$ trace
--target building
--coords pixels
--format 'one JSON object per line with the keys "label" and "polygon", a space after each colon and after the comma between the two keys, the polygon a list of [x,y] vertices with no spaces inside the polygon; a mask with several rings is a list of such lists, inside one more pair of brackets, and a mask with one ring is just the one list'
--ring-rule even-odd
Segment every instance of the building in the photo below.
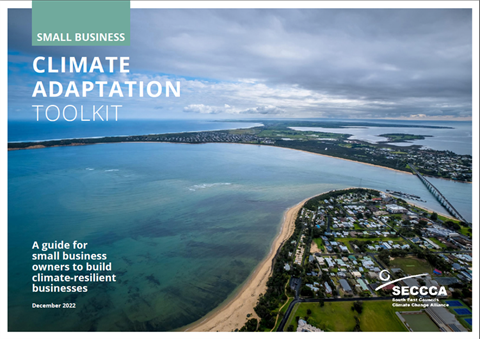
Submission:
{"label": "building", "polygon": [[406,212],[408,210],[403,207],[399,206],[395,204],[387,204],[386,207],[387,211],[393,214],[397,214]]}
{"label": "building", "polygon": [[369,290],[366,284],[363,279],[357,279],[357,282],[360,286],[363,291],[369,291]]}
{"label": "building", "polygon": [[353,292],[350,286],[346,280],[344,279],[339,279],[339,284],[340,282],[341,286],[345,293],[350,294],[354,293]]}
{"label": "building", "polygon": [[297,332],[323,332],[322,330],[315,327],[309,324],[304,320],[303,319],[299,319],[298,321]]}
{"label": "building", "polygon": [[324,283],[325,289],[325,291],[327,295],[331,295],[332,294],[332,290],[328,283],[326,282]]}

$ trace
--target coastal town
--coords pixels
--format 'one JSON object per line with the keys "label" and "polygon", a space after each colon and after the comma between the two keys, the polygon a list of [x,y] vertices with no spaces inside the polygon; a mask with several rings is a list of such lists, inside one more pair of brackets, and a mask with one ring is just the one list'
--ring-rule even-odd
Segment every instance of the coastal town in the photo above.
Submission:
{"label": "coastal town", "polygon": [[[243,330],[316,332],[321,331],[418,331],[422,330],[450,332],[472,331],[472,250],[471,225],[428,211],[387,193],[368,189],[354,188],[328,192],[307,201],[299,211],[292,236],[283,245],[275,257],[272,274],[267,284],[267,291],[260,298],[255,309],[258,318],[248,318]],[[395,291],[404,288],[413,290],[426,287],[427,293],[415,297],[407,293],[395,296]],[[344,320],[338,322],[330,316],[333,312]]]}
{"label": "coastal town", "polygon": [[457,154],[453,152],[427,149],[420,146],[405,143],[412,140],[424,139],[429,136],[410,134],[383,134],[390,141],[375,143],[351,139],[351,135],[342,133],[342,129],[338,127],[338,133],[302,131],[292,129],[291,125],[298,126],[313,124],[308,122],[298,121],[281,122],[275,121],[262,121],[263,126],[230,130],[139,135],[135,136],[121,136],[94,138],[83,138],[30,142],[11,142],[7,145],[9,150],[63,146],[76,146],[103,143],[134,142],[161,142],[194,144],[217,143],[231,143],[274,146],[299,150],[376,165],[411,173],[409,164],[413,164],[421,174],[436,177],[466,182],[472,182],[472,156]]}

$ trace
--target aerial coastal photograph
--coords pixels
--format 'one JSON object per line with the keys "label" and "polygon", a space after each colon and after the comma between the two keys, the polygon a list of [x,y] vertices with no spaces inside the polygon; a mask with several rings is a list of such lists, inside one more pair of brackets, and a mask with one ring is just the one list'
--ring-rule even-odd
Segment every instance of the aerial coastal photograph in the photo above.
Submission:
{"label": "aerial coastal photograph", "polygon": [[474,112],[472,63],[479,62],[472,45],[472,9],[451,8],[393,9],[130,9],[130,46],[32,46],[32,9],[8,9],[8,332],[186,332],[288,332],[478,332],[478,295],[473,256],[478,245],[477,222],[478,160],[478,110]]}

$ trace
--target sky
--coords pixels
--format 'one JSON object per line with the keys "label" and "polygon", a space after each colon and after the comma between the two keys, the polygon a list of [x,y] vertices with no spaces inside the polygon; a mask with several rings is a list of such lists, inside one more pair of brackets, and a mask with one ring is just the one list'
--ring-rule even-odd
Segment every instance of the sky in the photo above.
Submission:
{"label": "sky", "polygon": [[[240,9],[211,10],[207,9],[131,9],[131,45],[115,47],[31,47],[31,9],[9,9],[9,119],[36,119],[36,114],[31,105],[83,105],[90,108],[92,104],[123,105],[122,117],[150,119],[194,119],[311,118],[388,119],[472,119],[472,13],[470,9]],[[63,83],[100,80],[115,81],[136,80],[181,83],[181,97],[135,98],[99,98],[94,91],[88,98],[31,98],[37,80],[55,80]],[[32,61],[38,55],[54,57],[54,62],[62,56],[83,57],[130,56],[130,74],[38,74],[33,71]]]}

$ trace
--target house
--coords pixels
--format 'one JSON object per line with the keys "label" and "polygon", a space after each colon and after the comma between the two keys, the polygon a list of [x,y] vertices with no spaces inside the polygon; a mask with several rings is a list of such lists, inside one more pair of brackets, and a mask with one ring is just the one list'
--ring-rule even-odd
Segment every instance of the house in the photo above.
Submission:
{"label": "house", "polygon": [[340,283],[342,288],[344,292],[348,294],[352,294],[353,292],[350,286],[346,280],[344,279],[339,279],[339,283]]}
{"label": "house", "polygon": [[306,284],[307,288],[308,287],[315,292],[318,292],[319,290],[319,288],[314,286],[311,284]]}
{"label": "house", "polygon": [[367,268],[369,267],[373,267],[374,265],[374,263],[370,260],[363,260],[362,265],[363,263],[363,266]]}
{"label": "house", "polygon": [[460,274],[461,274],[469,281],[473,280],[472,279],[472,275],[465,271],[461,271]]}
{"label": "house", "polygon": [[290,271],[291,268],[289,264],[287,262],[284,267],[284,268],[286,271]]}
{"label": "house", "polygon": [[460,270],[461,269],[461,265],[457,264],[459,263],[454,263],[452,266],[453,269],[456,270]]}
{"label": "house", "polygon": [[387,243],[383,243],[381,247],[385,249],[390,250],[392,247]]}
{"label": "house", "polygon": [[334,263],[332,259],[328,257],[326,258],[325,259],[329,267],[334,267]]}
{"label": "house", "polygon": [[363,280],[364,279],[357,279],[357,283],[359,284],[363,291],[369,291],[369,290],[367,286]]}
{"label": "house", "polygon": [[393,289],[394,285],[395,284],[390,284],[385,286],[381,289],[384,291],[391,291]]}
{"label": "house", "polygon": [[328,283],[326,282],[324,283],[325,289],[325,291],[327,295],[330,294],[332,294],[332,290]]}

